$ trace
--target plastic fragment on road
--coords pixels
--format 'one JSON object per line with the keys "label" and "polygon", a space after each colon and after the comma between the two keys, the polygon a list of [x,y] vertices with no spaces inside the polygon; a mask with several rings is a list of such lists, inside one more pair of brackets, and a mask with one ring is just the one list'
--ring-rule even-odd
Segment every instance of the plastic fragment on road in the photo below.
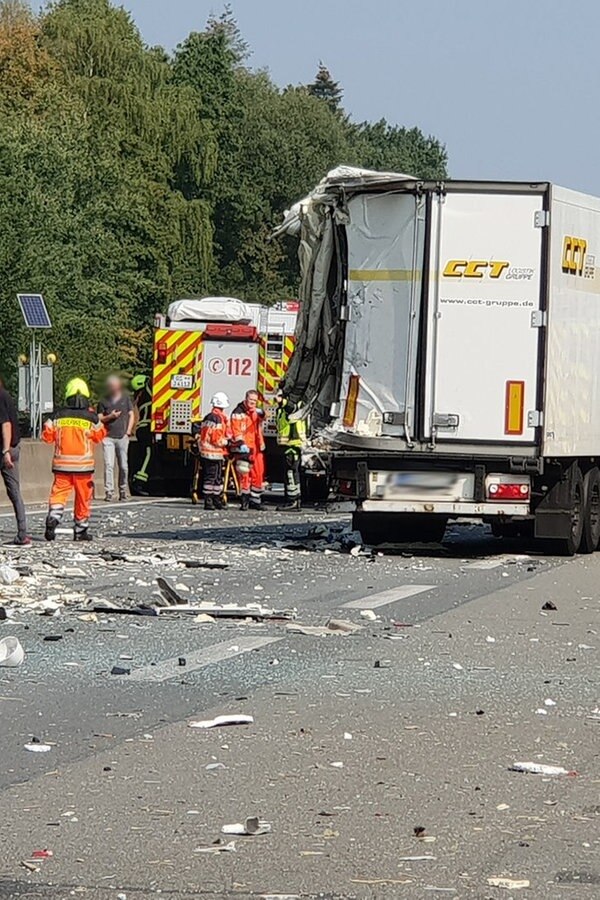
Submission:
{"label": "plastic fragment on road", "polygon": [[209,720],[204,720],[192,721],[188,723],[188,727],[195,728],[208,729],[218,727],[223,727],[237,725],[245,725],[254,723],[254,718],[249,715],[237,715],[221,715]]}
{"label": "plastic fragment on road", "polygon": [[0,667],[15,668],[21,665],[25,657],[25,653],[23,648],[18,639],[14,636],[8,636],[0,639]]}
{"label": "plastic fragment on road", "polygon": [[194,852],[201,853],[211,853],[232,852],[236,851],[235,841],[231,841],[225,844],[221,843],[214,843],[216,844],[195,848]]}
{"label": "plastic fragment on road", "polygon": [[559,766],[548,765],[532,762],[515,762],[508,770],[522,773],[542,775],[555,777],[564,775],[573,776],[577,775],[577,771],[569,770]]}
{"label": "plastic fragment on road", "polygon": [[266,834],[272,832],[272,825],[262,820],[259,817],[253,816],[245,819],[244,823],[236,823],[223,826],[221,830],[223,834],[229,835],[252,836]]}
{"label": "plastic fragment on road", "polygon": [[544,611],[555,611],[557,610],[557,606],[551,601],[547,601],[542,605],[541,609]]}
{"label": "plastic fragment on road", "polygon": [[0,565],[0,583],[4,585],[11,585],[18,581],[21,576],[17,570],[8,565],[2,564],[4,565]]}
{"label": "plastic fragment on road", "polygon": [[353,634],[362,630],[363,626],[345,620],[337,619],[331,619],[323,626],[307,626],[294,623],[287,624],[286,628],[289,632],[302,634],[310,636],[326,636],[334,634],[339,635]]}
{"label": "plastic fragment on road", "polygon": [[53,851],[48,849],[42,849],[38,850],[34,850],[31,855],[31,859],[47,859],[53,857]]}
{"label": "plastic fragment on road", "polygon": [[110,673],[111,675],[122,676],[131,674],[131,669],[129,668],[118,666],[113,666]]}
{"label": "plastic fragment on road", "polygon": [[369,609],[365,609],[360,612],[361,617],[370,621],[376,621],[378,617],[374,611]]}
{"label": "plastic fragment on road", "polygon": [[488,886],[496,887],[508,890],[516,890],[525,889],[530,887],[530,881],[526,879],[514,879],[507,877],[491,877],[487,879]]}
{"label": "plastic fragment on road", "polygon": [[51,745],[37,741],[32,741],[24,745],[24,749],[30,752],[35,752],[39,753],[48,752],[52,749]]}

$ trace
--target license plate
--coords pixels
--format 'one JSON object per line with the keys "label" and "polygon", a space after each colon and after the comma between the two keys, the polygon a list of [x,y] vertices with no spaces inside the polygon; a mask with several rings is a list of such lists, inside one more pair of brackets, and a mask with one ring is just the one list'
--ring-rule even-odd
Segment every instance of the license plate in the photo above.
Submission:
{"label": "license plate", "polygon": [[193,376],[184,374],[176,374],[171,376],[170,385],[171,389],[178,390],[191,390],[193,387]]}

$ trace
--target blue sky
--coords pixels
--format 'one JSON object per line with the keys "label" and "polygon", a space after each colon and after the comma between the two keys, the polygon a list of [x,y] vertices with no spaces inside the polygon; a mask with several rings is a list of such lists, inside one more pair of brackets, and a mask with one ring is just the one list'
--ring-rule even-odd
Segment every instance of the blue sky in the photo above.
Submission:
{"label": "blue sky", "polygon": [[[465,178],[548,180],[600,195],[600,118],[597,99],[600,82],[600,3],[596,0],[581,0],[575,5],[559,0],[403,0],[233,0],[231,5],[252,51],[251,65],[268,68],[278,85],[310,81],[322,59],[345,89],[345,107],[357,120],[382,118],[406,126],[416,125],[447,144],[451,176]],[[124,0],[147,42],[173,48],[189,31],[201,29],[210,11],[221,12],[223,3],[200,0]]]}

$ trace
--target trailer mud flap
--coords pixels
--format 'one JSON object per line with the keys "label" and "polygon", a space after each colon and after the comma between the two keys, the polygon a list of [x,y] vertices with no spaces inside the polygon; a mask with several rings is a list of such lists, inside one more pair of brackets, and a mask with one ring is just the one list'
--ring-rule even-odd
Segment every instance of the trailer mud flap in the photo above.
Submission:
{"label": "trailer mud flap", "polygon": [[535,528],[534,533],[536,538],[545,539],[553,539],[568,538],[572,530],[573,512],[573,475],[574,469],[572,465],[563,475],[561,479],[554,484],[537,507],[535,513]]}

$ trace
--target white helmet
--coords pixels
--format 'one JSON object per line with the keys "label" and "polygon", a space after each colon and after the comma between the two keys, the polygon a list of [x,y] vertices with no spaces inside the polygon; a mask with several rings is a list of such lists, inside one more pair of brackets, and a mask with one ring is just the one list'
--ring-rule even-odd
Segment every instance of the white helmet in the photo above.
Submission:
{"label": "white helmet", "polygon": [[229,399],[224,392],[218,392],[211,398],[211,406],[222,409],[227,409],[230,405]]}

